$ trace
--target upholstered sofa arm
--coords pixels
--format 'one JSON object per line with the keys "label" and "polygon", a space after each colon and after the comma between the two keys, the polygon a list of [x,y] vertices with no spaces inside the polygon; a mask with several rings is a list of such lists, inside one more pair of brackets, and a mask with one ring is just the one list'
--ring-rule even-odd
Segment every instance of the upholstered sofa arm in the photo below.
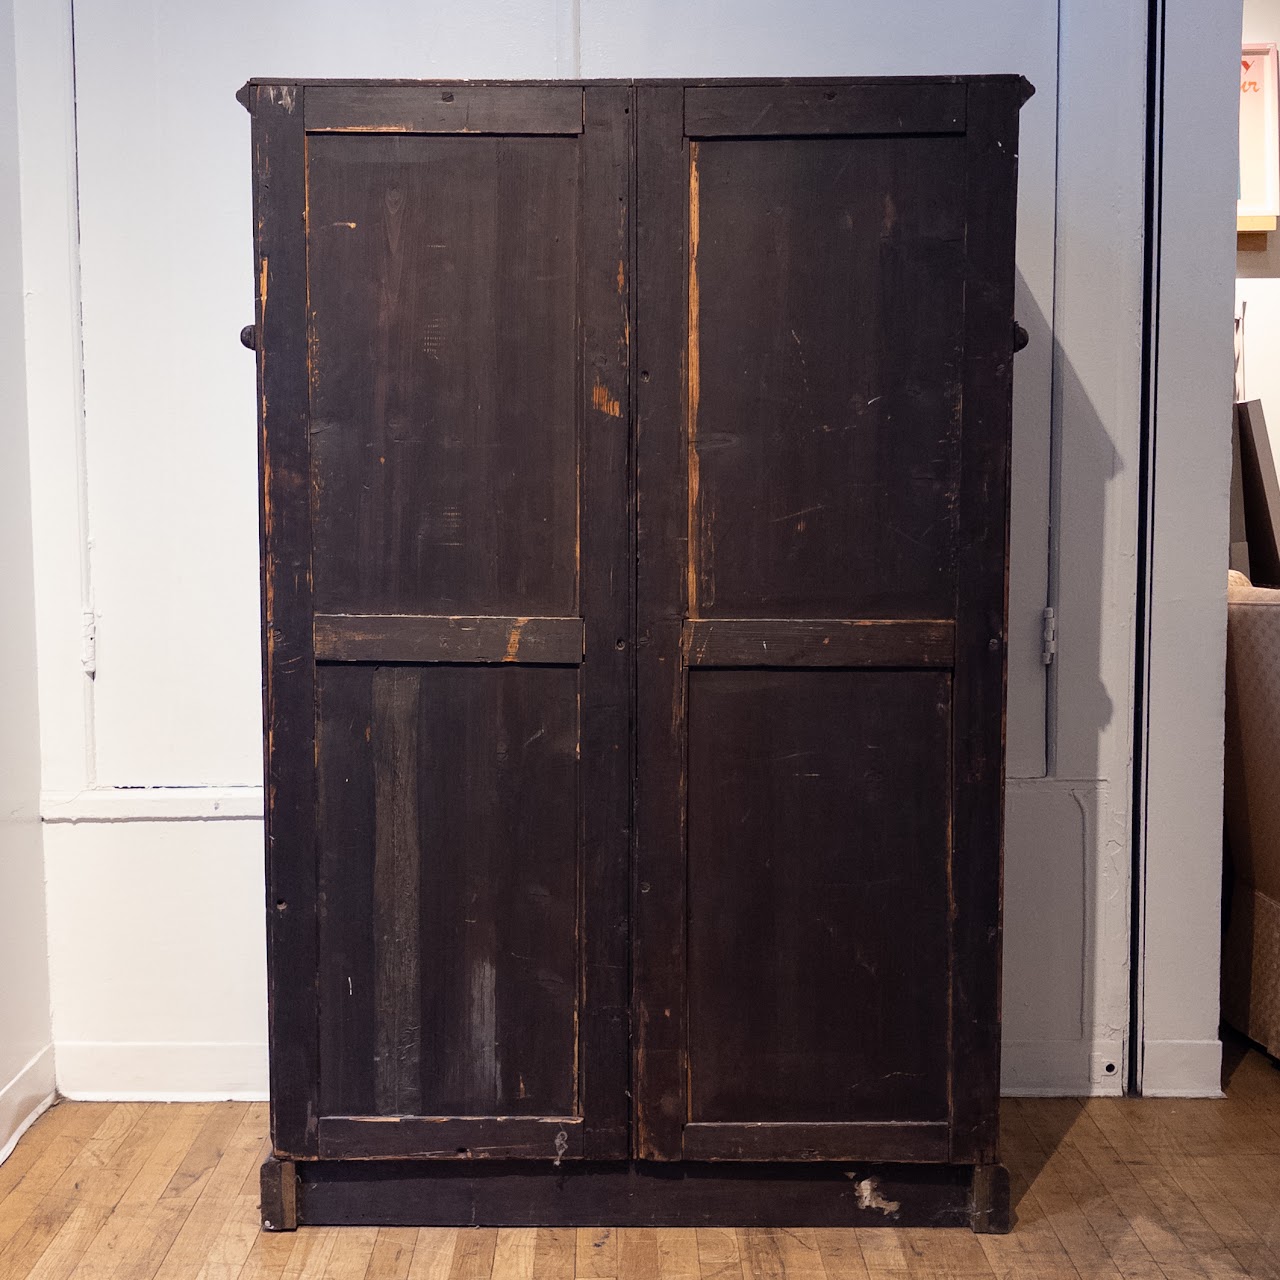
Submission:
{"label": "upholstered sofa arm", "polygon": [[1235,875],[1280,902],[1280,589],[1253,587],[1243,575],[1233,571],[1229,576],[1228,603],[1226,746],[1226,816]]}

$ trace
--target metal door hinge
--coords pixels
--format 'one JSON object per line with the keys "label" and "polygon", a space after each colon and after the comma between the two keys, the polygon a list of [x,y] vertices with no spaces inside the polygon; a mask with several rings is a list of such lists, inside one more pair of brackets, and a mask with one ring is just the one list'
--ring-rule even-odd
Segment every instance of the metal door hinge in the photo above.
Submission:
{"label": "metal door hinge", "polygon": [[1042,662],[1046,667],[1052,663],[1057,650],[1056,625],[1056,613],[1052,607],[1046,607],[1042,614],[1043,625],[1042,634]]}
{"label": "metal door hinge", "polygon": [[83,668],[86,674],[92,677],[96,674],[96,617],[93,609],[84,609],[82,613],[82,642],[81,659]]}

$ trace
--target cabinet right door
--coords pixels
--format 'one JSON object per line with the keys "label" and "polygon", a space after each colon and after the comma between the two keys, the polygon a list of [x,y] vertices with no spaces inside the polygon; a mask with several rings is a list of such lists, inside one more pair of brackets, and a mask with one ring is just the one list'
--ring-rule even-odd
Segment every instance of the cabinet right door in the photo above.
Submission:
{"label": "cabinet right door", "polygon": [[1017,123],[1024,82],[1002,76],[991,80],[650,86],[637,89],[637,851],[633,917],[635,1152],[666,1160],[864,1159],[980,1163],[995,1156],[996,1127],[1008,484]]}

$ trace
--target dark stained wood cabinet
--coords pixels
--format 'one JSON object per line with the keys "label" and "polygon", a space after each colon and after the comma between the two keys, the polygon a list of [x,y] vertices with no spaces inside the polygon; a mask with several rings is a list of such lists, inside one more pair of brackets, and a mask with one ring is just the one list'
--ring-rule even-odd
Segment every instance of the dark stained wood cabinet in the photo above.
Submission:
{"label": "dark stained wood cabinet", "polygon": [[1006,1229],[1009,1194],[997,1147],[1006,582],[1017,118],[1030,86],[1006,76],[848,81],[497,83],[251,82],[257,272],[262,507],[272,1154],[263,1171],[263,1220],[274,1229],[308,1223],[957,1224]]}

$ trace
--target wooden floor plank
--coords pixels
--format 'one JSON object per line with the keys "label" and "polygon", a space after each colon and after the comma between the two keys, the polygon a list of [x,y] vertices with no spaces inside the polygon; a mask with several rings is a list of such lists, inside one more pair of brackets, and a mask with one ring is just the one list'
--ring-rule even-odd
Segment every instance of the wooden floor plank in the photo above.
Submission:
{"label": "wooden floor plank", "polygon": [[65,1121],[44,1145],[40,1153],[19,1176],[0,1202],[0,1257],[40,1203],[79,1156],[93,1132],[106,1122],[114,1109],[113,1104],[72,1104],[64,1104]]}
{"label": "wooden floor plank", "polygon": [[380,1228],[366,1272],[366,1280],[407,1280],[417,1240],[417,1228]]}
{"label": "wooden floor plank", "polygon": [[236,1280],[284,1280],[284,1275],[299,1241],[310,1236],[309,1230],[305,1229],[296,1233],[259,1231],[248,1256]]}
{"label": "wooden floor plank", "polygon": [[411,1263],[409,1280],[447,1280],[451,1273],[454,1253],[460,1228],[419,1228],[414,1255]]}
{"label": "wooden floor plank", "polygon": [[856,1229],[855,1236],[870,1276],[874,1278],[883,1277],[908,1277],[910,1273],[905,1239],[898,1229],[890,1227]]}
{"label": "wooden floor plank", "polygon": [[[135,1135],[155,1131],[154,1143],[148,1137],[139,1152],[142,1158],[136,1169],[121,1161],[121,1172],[133,1173],[124,1186],[104,1183],[96,1212],[82,1219],[83,1234],[79,1239],[65,1238],[61,1232],[32,1275],[51,1280],[58,1276],[75,1276],[77,1280],[106,1280],[113,1274],[120,1259],[129,1253],[138,1227],[184,1156],[209,1113],[209,1104],[186,1107],[158,1103],[135,1129]],[[61,1247],[65,1260],[62,1266],[51,1265]],[[115,1158],[119,1162],[124,1148],[118,1149]]]}
{"label": "wooden floor plank", "polygon": [[903,1232],[910,1276],[919,1280],[989,1280],[992,1271],[979,1239],[971,1230],[958,1228],[925,1229],[913,1228]]}
{"label": "wooden floor plank", "polygon": [[538,1233],[537,1228],[500,1228],[495,1246],[491,1280],[532,1280]]}
{"label": "wooden floor plank", "polygon": [[1100,1184],[1078,1149],[1067,1141],[1070,1130],[1079,1120],[1080,1106],[1075,1100],[1037,1099],[1025,1108],[1024,1115],[1044,1150],[1051,1153],[1049,1160],[1069,1193],[1079,1207],[1090,1229],[1102,1244],[1113,1264],[1127,1280],[1166,1280],[1163,1273],[1128,1217],[1104,1185]]}
{"label": "wooden floor plank", "polygon": [[[261,1110],[246,1105],[239,1110],[236,1126],[216,1148],[205,1145],[209,1138],[208,1127],[202,1131],[166,1190],[160,1204],[174,1210],[162,1226],[166,1236],[176,1221],[177,1226],[157,1268],[150,1275],[132,1276],[128,1280],[192,1280],[199,1272],[234,1209],[243,1207],[240,1187],[257,1154],[264,1120]],[[242,1266],[247,1254],[239,1259]]]}
{"label": "wooden floor plank", "polygon": [[368,1268],[377,1239],[378,1228],[355,1227],[337,1231],[323,1271],[323,1280],[363,1280]]}
{"label": "wooden floor plank", "polygon": [[700,1277],[704,1280],[744,1280],[745,1275],[736,1232],[733,1228],[696,1228],[696,1235]]}
{"label": "wooden floor plank", "polygon": [[449,1275],[450,1280],[489,1280],[492,1271],[498,1231],[491,1228],[471,1228],[459,1230],[454,1246],[451,1269]]}
{"label": "wooden floor plank", "polygon": [[0,1167],[0,1204],[5,1199],[32,1166],[44,1155],[54,1140],[79,1121],[81,1113],[75,1103],[62,1103],[52,1107],[41,1115],[22,1137],[19,1143]]}
{"label": "wooden floor plank", "polygon": [[1227,1061],[1228,1097],[1220,1100],[1008,1099],[1002,1107],[1003,1149],[1017,1205],[1017,1226],[1009,1237],[980,1237],[959,1229],[682,1229],[302,1228],[297,1233],[263,1234],[259,1228],[257,1169],[266,1151],[266,1108],[259,1104],[60,1104],[35,1123],[0,1170],[0,1276],[5,1280],[493,1280],[875,1280],[989,1280],[1280,1280],[1280,1072],[1255,1052]]}
{"label": "wooden floor plank", "polygon": [[165,1104],[172,1121],[139,1172],[117,1203],[113,1211],[87,1246],[75,1272],[76,1280],[112,1280],[122,1259],[134,1257],[145,1240],[143,1233],[149,1215],[212,1113],[212,1104],[175,1105]]}
{"label": "wooden floor plank", "polygon": [[658,1275],[658,1252],[656,1231],[651,1228],[622,1228],[617,1232],[618,1246],[619,1280],[654,1280]]}
{"label": "wooden floor plank", "polygon": [[[143,1159],[157,1135],[153,1123],[138,1133],[133,1132],[148,1110],[147,1104],[121,1104],[111,1107],[45,1193],[19,1207],[24,1186],[33,1196],[39,1184],[26,1176],[0,1208],[0,1276],[29,1276],[47,1249],[51,1247],[69,1220],[79,1239],[90,1234],[102,1203],[123,1189],[121,1177]],[[55,1257],[51,1273],[65,1272],[65,1257]],[[13,1214],[7,1221],[3,1209],[10,1208]]]}
{"label": "wooden floor plank", "polygon": [[[280,1280],[322,1280],[339,1233],[337,1228],[323,1227],[299,1228],[287,1262]],[[262,1233],[271,1236],[277,1233]]]}
{"label": "wooden floor plank", "polygon": [[658,1228],[655,1233],[658,1267],[656,1275],[662,1280],[697,1280],[699,1269],[696,1229],[691,1228]]}
{"label": "wooden floor plank", "polygon": [[1086,1280],[1121,1280],[1122,1274],[1095,1230],[1083,1208],[1076,1200],[1061,1173],[1057,1152],[1041,1147],[1019,1106],[1002,1108],[1002,1153],[1012,1175],[1028,1188],[1028,1193],[1065,1250],[1075,1270]]}
{"label": "wooden floor plank", "polygon": [[993,1274],[1000,1280],[1030,1280],[1034,1277],[1042,1277],[1046,1280],[1082,1280],[1079,1273],[1036,1198],[1030,1191],[1030,1185],[1023,1175],[1010,1169],[1011,1188],[1017,1219],[1016,1229],[1008,1235],[982,1235],[978,1240]]}
{"label": "wooden floor plank", "polygon": [[574,1280],[576,1265],[576,1231],[572,1228],[544,1228],[537,1228],[532,1278],[536,1280]]}
{"label": "wooden floor plank", "polygon": [[870,1273],[859,1242],[857,1232],[851,1229],[819,1229],[815,1233],[827,1280],[868,1280]]}
{"label": "wooden floor plank", "polygon": [[616,1233],[611,1227],[579,1228],[576,1238],[576,1275],[579,1280],[616,1280],[618,1269]]}

